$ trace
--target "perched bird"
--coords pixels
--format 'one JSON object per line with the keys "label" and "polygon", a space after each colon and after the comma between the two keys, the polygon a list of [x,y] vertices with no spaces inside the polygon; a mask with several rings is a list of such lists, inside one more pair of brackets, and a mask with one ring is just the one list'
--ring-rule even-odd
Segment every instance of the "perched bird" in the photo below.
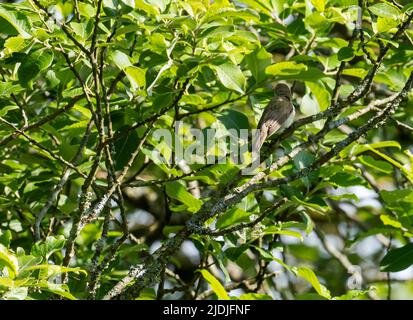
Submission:
{"label": "perched bird", "polygon": [[295,115],[295,110],[291,100],[292,97],[290,89],[287,84],[279,83],[275,88],[275,95],[264,110],[257,127],[257,134],[253,148],[253,151],[258,152],[266,139],[281,129],[287,128],[293,123]]}

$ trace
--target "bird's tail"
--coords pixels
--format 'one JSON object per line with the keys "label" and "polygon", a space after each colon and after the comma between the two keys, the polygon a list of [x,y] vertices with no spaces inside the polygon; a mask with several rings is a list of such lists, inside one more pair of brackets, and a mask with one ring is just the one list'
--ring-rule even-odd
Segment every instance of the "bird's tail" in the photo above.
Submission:
{"label": "bird's tail", "polygon": [[256,159],[260,154],[260,150],[264,142],[265,138],[265,134],[262,129],[258,129],[255,133],[252,143],[252,151],[253,159]]}

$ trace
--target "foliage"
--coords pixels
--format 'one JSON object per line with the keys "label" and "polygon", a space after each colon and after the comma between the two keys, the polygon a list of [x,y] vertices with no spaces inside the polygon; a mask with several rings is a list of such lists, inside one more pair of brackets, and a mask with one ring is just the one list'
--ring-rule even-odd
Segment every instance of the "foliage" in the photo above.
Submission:
{"label": "foliage", "polygon": [[36,243],[32,248],[30,254],[25,254],[24,248],[18,247],[15,253],[8,248],[11,237],[10,231],[6,231],[1,235],[3,244],[0,244],[0,267],[2,270],[0,273],[0,292],[2,299],[46,299],[55,296],[60,296],[69,299],[76,299],[70,292],[67,285],[60,283],[58,277],[65,273],[72,272],[78,274],[84,271],[79,268],[71,268],[48,263],[49,257],[56,251],[62,249],[64,242],[63,237],[55,238],[50,236],[43,242]]}
{"label": "foliage", "polygon": [[[392,280],[397,272],[413,268],[413,204],[412,106],[413,8],[409,1],[265,0],[218,1],[198,0],[105,0],[61,1],[27,0],[0,4],[0,295],[2,299],[101,299],[186,298],[211,299],[361,299],[390,297],[391,286],[399,285],[393,297],[412,298],[413,278],[397,273],[405,282],[401,285]],[[247,150],[245,161],[220,163],[157,161],[156,155],[172,161],[180,146],[157,139],[156,128],[172,132],[179,122],[184,137],[183,148],[192,145],[190,129],[216,129],[216,139],[225,142],[235,132],[255,128],[263,110],[274,94],[272,87],[281,80],[292,86],[297,116],[293,126],[266,142],[260,155],[268,168],[261,167],[251,176],[241,174],[251,156]],[[207,144],[201,161],[210,156],[231,158]]]}

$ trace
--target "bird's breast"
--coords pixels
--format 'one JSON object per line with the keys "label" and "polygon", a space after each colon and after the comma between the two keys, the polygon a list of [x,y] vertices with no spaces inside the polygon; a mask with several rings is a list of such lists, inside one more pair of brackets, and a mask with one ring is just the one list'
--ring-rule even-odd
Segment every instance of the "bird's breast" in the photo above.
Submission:
{"label": "bird's breast", "polygon": [[295,110],[293,106],[292,111],[284,123],[283,122],[282,128],[287,128],[291,126],[294,121],[295,115]]}

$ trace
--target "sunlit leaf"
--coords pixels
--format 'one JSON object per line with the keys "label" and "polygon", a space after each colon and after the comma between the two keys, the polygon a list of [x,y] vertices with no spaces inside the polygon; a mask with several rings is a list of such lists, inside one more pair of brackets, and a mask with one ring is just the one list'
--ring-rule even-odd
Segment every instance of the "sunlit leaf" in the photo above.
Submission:
{"label": "sunlit leaf", "polygon": [[222,285],[209,271],[205,269],[200,269],[202,270],[198,270],[206,281],[208,282],[211,287],[211,288],[220,300],[228,300],[230,299],[225,289]]}
{"label": "sunlit leaf", "polygon": [[0,245],[0,265],[7,267],[10,273],[12,280],[18,272],[19,271],[19,267],[17,258],[5,247],[1,244]]}
{"label": "sunlit leaf", "polygon": [[9,25],[18,33],[25,38],[31,38],[30,31],[30,23],[27,17],[23,13],[14,11],[8,10],[4,7],[0,7],[0,21],[1,29],[0,29],[3,33],[10,34],[14,33],[9,33],[10,31]]}
{"label": "sunlit leaf", "polygon": [[253,52],[245,57],[245,60],[253,76],[256,80],[257,84],[266,78],[265,70],[271,63],[271,54],[268,53],[264,48],[260,48],[260,49]]}
{"label": "sunlit leaf", "polygon": [[320,296],[330,299],[331,295],[328,289],[320,283],[314,271],[309,268],[305,267],[300,267],[293,270],[297,273],[297,275],[303,278],[309,282]]}
{"label": "sunlit leaf", "polygon": [[380,2],[368,7],[369,10],[374,14],[380,17],[388,18],[392,19],[396,19],[398,18],[400,14],[400,10],[395,6],[388,3]]}
{"label": "sunlit leaf", "polygon": [[190,212],[195,212],[199,210],[202,204],[201,200],[195,198],[192,194],[188,192],[184,186],[180,183],[176,181],[172,181],[167,183],[166,184],[166,192],[168,196],[181,202],[185,204]]}
{"label": "sunlit leaf", "polygon": [[228,62],[223,64],[212,66],[216,71],[218,77],[222,84],[229,89],[236,91],[240,93],[244,93],[245,83],[245,77],[241,70],[238,66]]}

